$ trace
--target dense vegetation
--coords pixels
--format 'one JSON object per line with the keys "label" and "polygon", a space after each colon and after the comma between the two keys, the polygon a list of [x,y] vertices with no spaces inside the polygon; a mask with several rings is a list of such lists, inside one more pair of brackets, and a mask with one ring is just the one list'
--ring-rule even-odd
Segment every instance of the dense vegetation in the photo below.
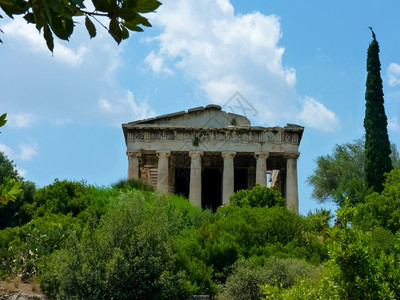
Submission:
{"label": "dense vegetation", "polygon": [[[232,196],[231,205],[218,208],[216,212],[193,207],[186,198],[156,193],[152,188],[138,181],[122,181],[109,188],[91,186],[84,182],[56,181],[40,189],[18,177],[24,190],[15,201],[1,207],[0,254],[0,275],[2,279],[20,277],[23,281],[38,280],[44,292],[57,299],[186,299],[193,294],[207,294],[219,299],[340,299],[396,299],[400,297],[400,253],[400,169],[388,173],[382,193],[371,193],[355,206],[345,199],[337,213],[335,225],[331,225],[332,214],[327,210],[319,210],[306,216],[299,216],[286,209],[284,200],[276,190],[256,186],[253,190],[239,192]],[[11,162],[4,156],[3,165],[8,167],[0,169],[8,176],[18,176]]]}

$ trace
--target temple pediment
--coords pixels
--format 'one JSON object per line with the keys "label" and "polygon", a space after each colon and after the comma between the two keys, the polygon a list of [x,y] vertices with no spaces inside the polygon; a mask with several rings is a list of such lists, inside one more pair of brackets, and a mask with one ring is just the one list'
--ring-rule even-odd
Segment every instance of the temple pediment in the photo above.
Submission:
{"label": "temple pediment", "polygon": [[221,110],[221,106],[217,105],[208,105],[204,108],[203,106],[190,109],[187,111],[182,111],[137,121],[131,122],[123,125],[129,126],[140,125],[161,125],[178,126],[184,127],[188,126],[195,127],[224,128],[228,127],[229,125],[250,126],[250,121],[244,116],[227,112]]}

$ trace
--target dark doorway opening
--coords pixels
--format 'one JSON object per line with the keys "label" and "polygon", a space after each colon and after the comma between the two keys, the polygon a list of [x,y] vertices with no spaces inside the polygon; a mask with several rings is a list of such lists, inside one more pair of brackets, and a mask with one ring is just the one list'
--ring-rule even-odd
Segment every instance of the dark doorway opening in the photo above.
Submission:
{"label": "dark doorway opening", "polygon": [[202,209],[212,209],[214,212],[222,203],[222,175],[220,169],[204,169],[202,173]]}
{"label": "dark doorway opening", "polygon": [[235,169],[234,172],[234,192],[235,192],[242,189],[247,189],[248,187],[248,170],[246,169]]}
{"label": "dark doorway opening", "polygon": [[189,198],[190,177],[190,169],[188,168],[175,168],[175,194],[177,195],[181,195],[187,198]]}

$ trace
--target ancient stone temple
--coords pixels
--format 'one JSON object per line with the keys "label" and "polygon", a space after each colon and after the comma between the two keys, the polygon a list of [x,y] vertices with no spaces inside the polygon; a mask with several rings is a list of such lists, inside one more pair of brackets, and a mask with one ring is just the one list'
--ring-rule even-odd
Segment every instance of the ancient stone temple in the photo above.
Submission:
{"label": "ancient stone temple", "polygon": [[251,126],[250,121],[244,116],[223,111],[219,105],[208,105],[157,117],[127,123],[122,125],[127,147],[128,163],[128,179],[135,179],[140,178],[157,187],[159,191],[181,194],[189,198],[193,204],[207,208],[215,209],[220,205],[229,203],[229,197],[236,191],[242,189],[250,189],[257,183],[263,186],[274,186],[280,190],[287,201],[289,207],[298,213],[298,190],[297,167],[298,150],[304,129],[303,126],[288,124],[284,127],[269,127]]}

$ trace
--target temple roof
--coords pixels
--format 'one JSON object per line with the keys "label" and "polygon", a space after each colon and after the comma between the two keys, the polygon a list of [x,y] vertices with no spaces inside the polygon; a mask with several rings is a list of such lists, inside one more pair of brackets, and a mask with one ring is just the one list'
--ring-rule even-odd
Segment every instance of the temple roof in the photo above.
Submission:
{"label": "temple roof", "polygon": [[190,109],[187,111],[181,111],[169,114],[158,116],[151,118],[131,122],[121,125],[124,127],[131,127],[136,125],[155,124],[161,125],[180,126],[211,127],[209,128],[224,128],[230,125],[247,126],[251,126],[250,120],[244,116],[228,112],[222,111],[221,106],[212,104],[205,107],[202,106]]}
{"label": "temple roof", "polygon": [[187,111],[181,111],[149,118],[122,124],[123,131],[126,139],[127,130],[132,129],[162,129],[173,128],[190,129],[194,130],[199,129],[218,129],[264,131],[277,131],[298,132],[300,141],[305,127],[294,124],[288,124],[283,127],[273,127],[251,126],[250,120],[245,116],[228,112],[222,110],[221,106],[213,104],[211,104],[204,107],[203,106],[192,108]]}

